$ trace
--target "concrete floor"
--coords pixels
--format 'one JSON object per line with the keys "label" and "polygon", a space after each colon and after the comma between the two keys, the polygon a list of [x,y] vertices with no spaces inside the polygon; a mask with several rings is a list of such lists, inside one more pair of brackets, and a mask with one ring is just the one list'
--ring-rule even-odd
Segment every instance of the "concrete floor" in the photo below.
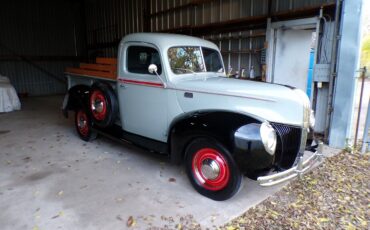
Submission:
{"label": "concrete floor", "polygon": [[228,201],[216,202],[199,195],[192,187],[185,174],[182,166],[171,165],[167,160],[130,145],[122,145],[102,137],[92,142],[86,143],[79,139],[74,129],[72,118],[66,119],[60,114],[61,96],[29,98],[22,101],[22,111],[0,114],[0,229],[125,229],[128,218],[132,216],[135,221],[134,229],[145,229],[151,227],[167,227],[173,229],[180,223],[186,221],[196,221],[203,227],[214,228],[227,222],[268,197],[281,188],[281,186],[263,188],[245,177],[244,186],[238,194]]}

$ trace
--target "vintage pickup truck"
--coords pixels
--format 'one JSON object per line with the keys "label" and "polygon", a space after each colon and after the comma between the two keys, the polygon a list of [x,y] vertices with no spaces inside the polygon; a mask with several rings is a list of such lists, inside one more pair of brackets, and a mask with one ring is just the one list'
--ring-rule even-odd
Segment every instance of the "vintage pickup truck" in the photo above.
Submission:
{"label": "vintage pickup truck", "polygon": [[[311,111],[309,99],[301,90],[286,86],[259,82],[227,78],[220,51],[216,45],[203,39],[183,35],[148,33],[138,33],[125,36],[119,46],[117,63],[116,79],[72,70],[66,72],[69,90],[64,99],[63,108],[65,116],[69,110],[75,111],[75,124],[77,132],[83,140],[88,141],[96,137],[97,133],[119,140],[135,144],[157,153],[165,154],[175,163],[183,163],[192,184],[199,193],[214,200],[225,200],[233,196],[239,190],[244,174],[256,179],[261,186],[268,186],[277,184],[298,176],[311,169],[314,164],[321,160],[320,145],[306,147],[307,137],[314,122],[314,117]],[[308,159],[304,159],[305,149],[312,152]]]}

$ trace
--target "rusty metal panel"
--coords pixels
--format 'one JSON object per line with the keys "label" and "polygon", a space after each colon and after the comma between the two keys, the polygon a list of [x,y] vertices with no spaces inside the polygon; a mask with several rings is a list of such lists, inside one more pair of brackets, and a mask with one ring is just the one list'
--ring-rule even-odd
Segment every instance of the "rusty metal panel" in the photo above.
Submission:
{"label": "rusty metal panel", "polygon": [[220,22],[221,18],[221,13],[220,15],[221,9],[220,10],[221,5],[221,1],[212,1],[211,4],[211,13],[212,17],[211,22]]}
{"label": "rusty metal panel", "polygon": [[268,12],[268,0],[251,0],[252,4],[252,10],[253,16],[255,16],[266,15]]}
{"label": "rusty metal panel", "polygon": [[202,5],[202,24],[207,24],[212,22],[213,15],[212,12],[212,2],[207,3],[203,4]]}
{"label": "rusty metal panel", "polygon": [[239,6],[240,12],[240,17],[246,17],[251,16],[251,14],[252,4],[253,0],[241,0],[240,3],[240,8]]}
{"label": "rusty metal panel", "polygon": [[240,0],[229,0],[229,8],[228,6],[229,14],[229,19],[235,19],[240,18]]}
{"label": "rusty metal panel", "polygon": [[[180,12],[178,11],[174,11],[173,14],[173,28],[177,28],[181,26],[180,20],[181,16]],[[179,0],[174,0],[173,3],[173,7],[177,7],[181,5],[181,1]]]}
{"label": "rusty metal panel", "polygon": [[[119,0],[86,0],[85,3],[87,37],[88,45],[95,46],[102,44],[117,44],[120,39],[127,34],[144,31],[144,20],[150,20],[145,18],[144,11],[146,9],[147,1],[143,0],[136,1],[132,0],[123,1]],[[163,29],[163,23],[169,23],[169,16],[167,20],[163,20],[163,17],[168,17],[166,16],[160,15],[153,18],[149,23],[149,30],[155,31]],[[164,0],[150,0],[150,7],[149,12],[154,13],[162,10],[164,5],[170,3]],[[116,55],[116,50],[111,47],[107,48],[102,48],[99,50],[94,50],[90,52],[100,56],[109,56]]]}
{"label": "rusty metal panel", "polygon": [[333,3],[336,1],[334,0],[274,0],[276,1],[272,1],[272,8],[273,12],[279,12],[284,11],[301,8],[304,7],[316,6],[322,4],[329,3]]}
{"label": "rusty metal panel", "polygon": [[220,21],[226,21],[231,19],[231,1],[234,1],[232,0],[223,0],[225,1],[221,1],[220,6],[221,6],[220,11]]}

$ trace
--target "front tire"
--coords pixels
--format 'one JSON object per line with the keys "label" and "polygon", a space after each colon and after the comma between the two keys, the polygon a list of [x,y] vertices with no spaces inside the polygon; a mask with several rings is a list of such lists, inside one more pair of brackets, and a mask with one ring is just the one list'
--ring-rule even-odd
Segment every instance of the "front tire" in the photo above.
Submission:
{"label": "front tire", "polygon": [[220,143],[214,139],[206,138],[198,138],[191,142],[186,149],[185,161],[187,174],[194,188],[201,194],[211,199],[218,201],[229,199],[239,191],[242,180],[242,176],[233,158],[227,149]]}

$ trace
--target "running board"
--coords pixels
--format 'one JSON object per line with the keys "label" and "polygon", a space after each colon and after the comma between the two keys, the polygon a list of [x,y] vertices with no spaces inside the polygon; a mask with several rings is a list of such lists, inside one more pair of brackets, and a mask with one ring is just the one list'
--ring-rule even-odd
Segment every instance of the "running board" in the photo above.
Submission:
{"label": "running board", "polygon": [[138,135],[123,131],[120,126],[116,125],[114,125],[108,128],[104,128],[93,127],[93,130],[97,132],[101,135],[105,136],[113,140],[120,142],[133,144],[145,149],[156,152],[163,155],[169,155],[167,143],[162,142],[151,139]]}

